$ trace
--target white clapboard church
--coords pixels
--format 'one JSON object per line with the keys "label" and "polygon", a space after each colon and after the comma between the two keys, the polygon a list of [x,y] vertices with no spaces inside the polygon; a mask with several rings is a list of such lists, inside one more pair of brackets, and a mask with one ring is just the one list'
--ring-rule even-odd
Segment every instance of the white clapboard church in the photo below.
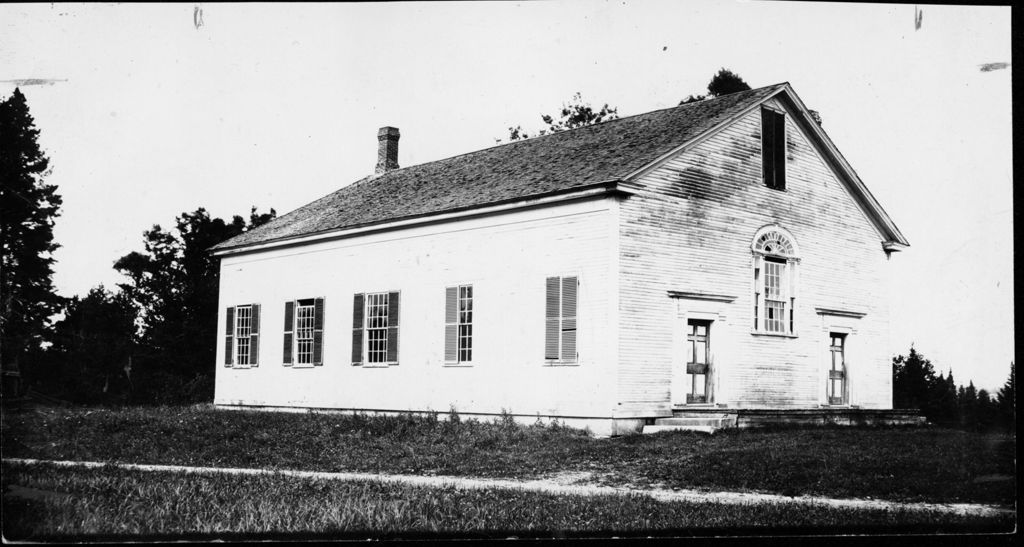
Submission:
{"label": "white clapboard church", "polygon": [[784,83],[506,144],[412,167],[397,166],[399,129],[381,128],[376,173],[213,248],[220,261],[220,309],[215,404],[219,407],[397,412],[450,411],[483,417],[507,412],[527,422],[555,418],[602,435],[628,433],[705,415],[750,425],[770,419],[853,421],[894,418],[887,315],[889,256],[909,243],[822,129],[819,117]]}

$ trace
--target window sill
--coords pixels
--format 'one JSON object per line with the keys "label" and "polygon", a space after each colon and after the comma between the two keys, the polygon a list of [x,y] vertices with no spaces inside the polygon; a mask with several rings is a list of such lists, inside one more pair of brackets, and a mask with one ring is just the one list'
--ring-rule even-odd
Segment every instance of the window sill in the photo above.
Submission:
{"label": "window sill", "polygon": [[363,368],[370,368],[375,369],[388,368],[392,366],[396,366],[400,363],[396,362],[386,363],[367,363],[353,363],[352,366]]}
{"label": "window sill", "polygon": [[544,366],[559,367],[566,367],[579,366],[580,363],[576,360],[569,361],[563,360],[545,360]]}
{"label": "window sill", "polygon": [[442,364],[443,367],[450,368],[472,368],[474,364],[472,361],[464,362],[453,362],[447,361]]}
{"label": "window sill", "polygon": [[755,336],[773,337],[778,338],[798,338],[798,334],[778,333],[774,333],[762,331],[755,331],[753,329],[750,333]]}
{"label": "window sill", "polygon": [[285,366],[289,366],[290,368],[301,369],[307,369],[316,368],[316,365],[309,363],[297,364],[299,363],[293,363],[289,365],[285,365]]}
{"label": "window sill", "polygon": [[249,365],[243,365],[235,364],[225,368],[229,368],[239,370],[247,370],[253,368],[258,368],[258,364],[257,366]]}

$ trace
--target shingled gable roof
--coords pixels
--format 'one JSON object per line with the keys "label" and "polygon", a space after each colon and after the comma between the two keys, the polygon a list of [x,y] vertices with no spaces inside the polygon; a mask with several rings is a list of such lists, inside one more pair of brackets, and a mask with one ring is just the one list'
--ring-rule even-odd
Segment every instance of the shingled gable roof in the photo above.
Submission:
{"label": "shingled gable roof", "polygon": [[215,253],[265,244],[284,243],[297,238],[483,207],[583,189],[604,183],[611,187],[677,151],[680,147],[790,86],[783,83],[724,96],[501,145],[441,160],[394,170],[378,176],[367,177],[265,224],[212,247]]}

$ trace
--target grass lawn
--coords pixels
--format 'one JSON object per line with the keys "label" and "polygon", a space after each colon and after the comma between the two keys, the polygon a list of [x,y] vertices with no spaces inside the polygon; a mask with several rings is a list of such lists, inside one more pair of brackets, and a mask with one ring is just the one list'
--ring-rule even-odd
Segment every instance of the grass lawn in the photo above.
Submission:
{"label": "grass lawn", "polygon": [[1011,504],[1015,501],[1015,436],[970,433],[936,428],[826,428],[759,431],[726,430],[711,437],[691,432],[595,439],[579,431],[561,427],[519,426],[507,419],[490,422],[411,416],[391,417],[327,414],[218,411],[208,407],[115,408],[55,408],[4,410],[2,421],[2,448],[4,457],[210,466],[530,478],[561,472],[591,472],[595,482],[698,489],[759,491],[792,495],[809,494],[836,497],[866,497],[905,501],[964,502]]}
{"label": "grass lawn", "polygon": [[[712,503],[658,502],[644,496],[566,496],[501,489],[473,490],[404,486],[373,481],[346,482],[278,476],[222,476],[100,469],[71,469],[46,466],[3,465],[3,529],[6,540],[49,541],[156,538],[243,538],[320,536],[343,537],[467,536],[472,537],[643,536],[682,533],[686,535],[812,533],[1004,533],[1014,530],[1014,516],[972,517],[913,511],[837,509],[813,505],[773,504],[729,505]],[[18,494],[6,493],[13,484]]]}

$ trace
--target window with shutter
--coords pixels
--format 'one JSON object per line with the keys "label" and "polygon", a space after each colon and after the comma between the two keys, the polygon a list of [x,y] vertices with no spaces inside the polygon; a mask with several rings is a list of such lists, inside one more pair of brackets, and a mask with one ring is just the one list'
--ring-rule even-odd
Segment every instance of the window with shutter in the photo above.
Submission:
{"label": "window with shutter", "polygon": [[766,185],[770,188],[781,190],[785,190],[786,141],[785,130],[785,114],[768,108],[762,108],[762,152],[763,178]]}
{"label": "window with shutter", "polygon": [[291,366],[293,362],[294,316],[295,302],[290,301],[285,303],[285,311],[284,315],[285,319],[283,347],[283,364],[286,366]]}
{"label": "window with shutter", "polygon": [[450,364],[468,364],[472,362],[473,310],[473,285],[460,285],[453,287],[447,287],[445,291],[445,363]]}
{"label": "window with shutter", "polygon": [[579,282],[576,276],[550,277],[546,279],[545,304],[545,358],[551,364],[568,364],[575,363],[578,357],[577,344],[577,299]]}
{"label": "window with shutter", "polygon": [[[353,346],[352,350],[353,364],[378,365],[398,365],[399,347],[400,303],[400,292],[394,292],[356,294],[355,298],[353,328]],[[358,310],[362,310],[361,317]]]}
{"label": "window with shutter", "polygon": [[305,299],[296,301],[294,311],[294,364],[299,365],[310,365],[314,364],[316,334],[316,299]]}
{"label": "window with shutter", "polygon": [[352,334],[351,357],[353,365],[361,365],[363,361],[363,337],[365,325],[364,324],[364,305],[365,295],[361,293],[354,294],[353,305],[353,317]]}
{"label": "window with shutter", "polygon": [[249,366],[251,349],[250,341],[252,314],[252,307],[249,305],[236,306],[234,315],[235,319],[234,333],[235,339],[235,364],[238,366]]}
{"label": "window with shutter", "polygon": [[226,307],[225,332],[225,340],[224,363],[225,367],[231,367],[233,363],[234,350],[233,349],[233,338],[235,325],[234,314],[234,307]]}
{"label": "window with shutter", "polygon": [[259,342],[260,338],[259,334],[260,324],[260,304],[250,304],[251,311],[250,330],[250,339],[249,362],[251,367],[257,367],[259,363]]}
{"label": "window with shutter", "polygon": [[324,298],[319,297],[314,300],[313,352],[312,361],[315,366],[322,366],[323,362],[323,337],[324,315]]}

